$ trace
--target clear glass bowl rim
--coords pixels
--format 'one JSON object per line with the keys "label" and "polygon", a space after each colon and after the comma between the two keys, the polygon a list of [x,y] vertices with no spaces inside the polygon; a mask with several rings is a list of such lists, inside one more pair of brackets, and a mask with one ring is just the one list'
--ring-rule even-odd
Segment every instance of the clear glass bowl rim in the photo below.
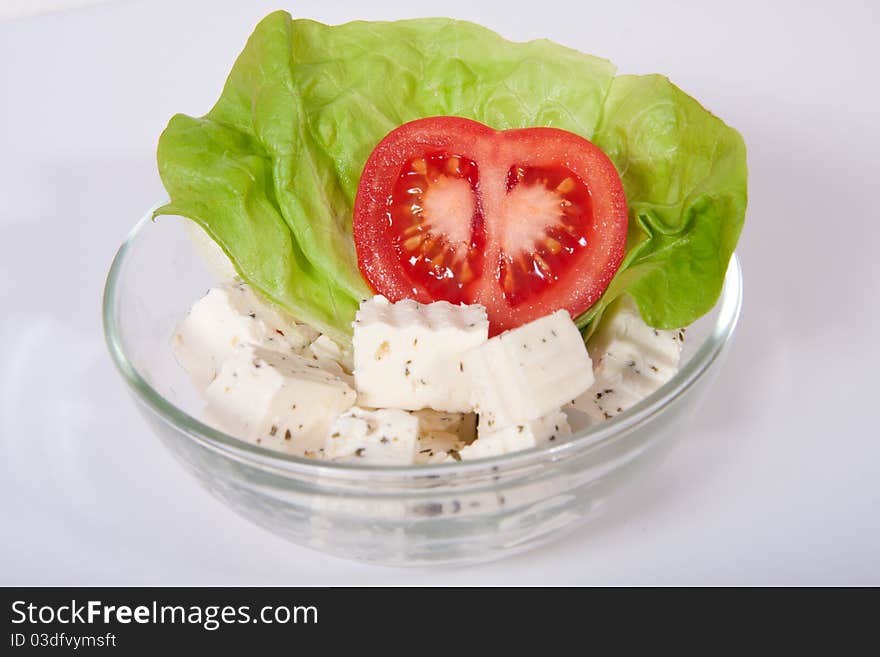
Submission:
{"label": "clear glass bowl rim", "polygon": [[151,210],[132,229],[115,255],[104,287],[102,316],[105,338],[112,360],[139,402],[177,431],[204,447],[242,464],[285,477],[316,476],[353,480],[409,477],[430,478],[452,474],[465,475],[528,467],[563,458],[573,453],[596,449],[626,435],[632,430],[649,422],[697,383],[720,357],[733,335],[742,308],[742,276],[739,261],[735,253],[731,257],[718,303],[719,313],[708,335],[681,369],[662,387],[646,399],[610,420],[574,433],[568,441],[557,445],[543,446],[495,457],[451,464],[392,466],[361,465],[326,462],[290,455],[249,443],[211,427],[188,413],[166,398],[145,379],[126,355],[117,319],[117,293],[121,275],[129,253],[140,233],[153,222]]}

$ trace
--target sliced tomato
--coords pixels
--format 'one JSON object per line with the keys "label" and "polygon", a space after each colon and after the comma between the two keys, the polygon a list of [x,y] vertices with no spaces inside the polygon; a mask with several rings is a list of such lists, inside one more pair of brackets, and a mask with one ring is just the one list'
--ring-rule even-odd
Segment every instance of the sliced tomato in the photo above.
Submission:
{"label": "sliced tomato", "polygon": [[425,303],[438,300],[482,304],[487,308],[492,335],[564,308],[575,318],[591,306],[603,292],[623,259],[627,230],[627,209],[622,183],[612,163],[602,151],[581,136],[550,127],[496,131],[478,122],[458,117],[432,117],[407,123],[390,132],[371,153],[361,177],[354,209],[354,235],[360,269],[375,291],[394,301],[409,298]]}

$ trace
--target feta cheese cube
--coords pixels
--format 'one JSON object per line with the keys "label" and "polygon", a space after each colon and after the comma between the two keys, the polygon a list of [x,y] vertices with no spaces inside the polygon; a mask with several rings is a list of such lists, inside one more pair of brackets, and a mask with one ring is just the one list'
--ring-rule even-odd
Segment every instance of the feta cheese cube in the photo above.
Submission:
{"label": "feta cheese cube", "polygon": [[585,393],[572,400],[573,407],[597,420],[610,419],[635,405],[658,389],[675,374],[676,369],[664,367],[651,371],[648,359],[640,355],[630,359],[621,359],[612,353],[606,353],[598,359],[594,372],[596,381]]}
{"label": "feta cheese cube", "polygon": [[378,296],[363,303],[354,324],[354,376],[360,404],[364,406],[410,410],[429,408],[443,411],[462,412],[471,410],[469,380],[464,371],[463,354],[470,349],[485,342],[488,335],[488,320],[483,306],[456,306],[444,301],[423,305],[407,299],[393,304],[383,297]]}
{"label": "feta cheese cube", "polygon": [[486,422],[494,430],[525,424],[553,412],[588,389],[593,382],[592,363],[581,335],[565,309],[554,313],[494,337],[466,354],[463,360],[465,372],[470,378],[472,395],[471,403],[480,416],[480,423]]}
{"label": "feta cheese cube", "polygon": [[309,346],[307,350],[303,350],[303,354],[310,358],[324,370],[338,376],[354,388],[354,379],[351,374],[353,367],[350,350],[344,350],[334,341],[326,335],[319,335]]}
{"label": "feta cheese cube", "polygon": [[477,440],[461,449],[460,454],[462,460],[470,460],[505,454],[553,442],[572,434],[565,413],[557,410],[534,420],[496,430],[489,427],[481,417],[479,431]]}
{"label": "feta cheese cube", "polygon": [[424,409],[412,413],[419,419],[419,429],[421,433],[440,432],[447,432],[453,434],[461,441],[465,443],[472,442],[476,437],[476,413],[450,413],[438,411],[431,409]]}
{"label": "feta cheese cube", "polygon": [[357,398],[354,390],[342,380],[322,370],[310,360],[295,354],[285,354],[250,345],[239,345],[224,362],[218,375],[206,390],[207,406],[204,419],[216,427],[244,440],[296,455],[320,458],[326,436],[335,417],[352,406]]}
{"label": "feta cheese cube", "polygon": [[456,460],[452,454],[456,454],[466,447],[467,443],[454,433],[438,430],[420,432],[418,439],[418,451],[415,462],[419,464],[447,462],[449,460]]}
{"label": "feta cheese cube", "polygon": [[332,361],[338,363],[342,369],[349,373],[353,371],[354,368],[352,356],[350,349],[344,349],[337,343],[326,335],[321,335],[313,341],[309,347],[312,354],[321,360]]}
{"label": "feta cheese cube", "polygon": [[621,360],[642,359],[652,372],[652,366],[661,369],[677,369],[680,358],[681,347],[684,339],[684,330],[664,330],[652,328],[645,323],[634,300],[628,295],[624,295],[615,302],[602,318],[599,328],[589,341],[588,349],[592,357],[597,360],[605,354],[611,354]]}
{"label": "feta cheese cube", "polygon": [[368,410],[356,407],[349,410],[336,418],[326,438],[324,452],[325,458],[336,461],[380,465],[408,465],[416,462],[418,443],[418,419],[407,412],[395,409]]}
{"label": "feta cheese cube", "polygon": [[654,392],[673,376],[678,368],[681,347],[684,337],[684,330],[661,330],[650,327],[643,320],[634,301],[627,295],[618,300],[605,315],[598,330],[588,344],[588,349],[593,359],[595,382],[587,391],[572,401],[573,407],[597,420],[609,419],[631,407]]}
{"label": "feta cheese cube", "polygon": [[223,362],[239,344],[254,344],[284,353],[294,353],[308,345],[311,337],[311,330],[282,315],[280,311],[258,298],[245,283],[234,282],[209,290],[206,295],[194,304],[189,313],[179,326],[172,339],[175,355],[179,363],[189,374],[199,392],[203,392],[216,376]]}

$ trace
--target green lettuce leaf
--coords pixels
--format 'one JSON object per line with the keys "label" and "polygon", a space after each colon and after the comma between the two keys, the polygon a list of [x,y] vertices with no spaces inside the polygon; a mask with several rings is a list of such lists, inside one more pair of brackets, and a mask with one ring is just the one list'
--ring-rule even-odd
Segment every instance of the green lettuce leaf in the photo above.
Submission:
{"label": "green lettuce leaf", "polygon": [[235,64],[218,102],[204,118],[174,116],[158,142],[159,172],[172,200],[155,214],[176,214],[194,219],[220,244],[244,279],[297,317],[338,338],[348,336],[357,303],[370,293],[358,270],[351,232],[352,209],[361,170],[372,149],[393,127],[426,116],[459,115],[502,129],[550,125],[577,133],[603,147],[622,173],[631,211],[630,243],[626,259],[604,298],[578,321],[586,327],[614,297],[626,290],[635,296],[646,319],[657,326],[677,325],[714,304],[726,264],[741,226],[745,200],[744,152],[738,135],[663,78],[614,77],[613,64],[543,40],[515,44],[478,25],[447,19],[421,19],[391,22],[356,22],[333,27],[275,12],[260,22]]}
{"label": "green lettuce leaf", "polygon": [[719,297],[727,267],[742,228],[747,200],[747,175],[745,145],[739,134],[662,76],[643,76],[620,76],[615,79],[605,101],[603,119],[592,140],[612,159],[621,176],[627,198],[630,222],[625,260],[601,299],[577,320],[580,326],[592,329],[603,311],[616,297],[625,292],[633,296],[645,321],[653,327],[669,329],[688,325],[712,308]]}
{"label": "green lettuce leaf", "polygon": [[[498,129],[552,126],[587,135],[593,133],[602,115],[602,103],[609,90],[616,68],[609,62],[542,40],[515,44],[478,25],[449,19],[419,19],[393,22],[355,22],[333,27],[307,20],[293,21],[291,47],[295,82],[312,136],[324,163],[334,168],[345,195],[345,209],[350,215],[363,165],[378,142],[391,130],[408,121],[430,116],[453,115],[473,119]],[[277,13],[265,20],[285,20]]]}

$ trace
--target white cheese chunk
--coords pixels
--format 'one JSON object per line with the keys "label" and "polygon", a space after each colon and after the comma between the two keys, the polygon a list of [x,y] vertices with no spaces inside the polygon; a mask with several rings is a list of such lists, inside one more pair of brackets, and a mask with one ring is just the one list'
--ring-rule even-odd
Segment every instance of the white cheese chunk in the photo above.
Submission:
{"label": "white cheese chunk", "polygon": [[449,460],[457,460],[453,457],[468,445],[455,433],[439,430],[419,432],[418,443],[418,451],[415,463],[420,464],[445,462]]}
{"label": "white cheese chunk", "polygon": [[678,366],[684,335],[683,330],[660,330],[648,326],[642,318],[635,301],[628,295],[624,295],[616,301],[603,317],[599,328],[589,341],[588,348],[591,354],[600,357],[607,352],[622,360],[642,358],[649,364],[661,368],[674,369]]}
{"label": "white cheese chunk", "polygon": [[204,415],[207,422],[241,439],[296,455],[320,458],[327,433],[334,418],[352,406],[357,398],[354,390],[342,380],[320,369],[310,360],[295,354],[284,354],[249,345],[240,345],[224,362],[218,375],[206,390],[207,407]]}
{"label": "white cheese chunk", "polygon": [[643,320],[634,301],[627,295],[618,300],[605,314],[599,328],[587,346],[593,360],[595,382],[586,392],[573,400],[572,406],[597,420],[609,419],[631,407],[654,392],[673,376],[678,368],[681,348],[684,338],[684,330],[661,330],[650,327]]}
{"label": "white cheese chunk", "polygon": [[462,412],[471,410],[469,380],[464,372],[463,353],[485,342],[488,335],[488,320],[483,306],[456,306],[444,301],[423,305],[407,299],[393,304],[383,297],[378,296],[363,303],[353,324],[354,374],[360,405],[372,407],[411,410],[430,408],[443,411]]}
{"label": "white cheese chunk", "polygon": [[472,405],[479,414],[481,423],[490,422],[494,430],[516,425],[523,425],[553,412],[588,389],[593,382],[592,364],[581,335],[565,309],[554,313],[497,336],[469,352],[464,359],[464,369],[471,379]]}
{"label": "white cheese chunk", "polygon": [[419,419],[419,429],[421,433],[441,432],[454,434],[460,440],[465,443],[472,442],[476,437],[476,413],[452,413],[437,411],[430,409],[424,409],[412,413]]}
{"label": "white cheese chunk", "polygon": [[483,421],[481,415],[478,439],[460,450],[462,461],[501,455],[550,443],[572,435],[565,413],[557,410],[534,420],[496,430]]}
{"label": "white cheese chunk", "polygon": [[345,372],[350,373],[354,370],[352,355],[350,350],[345,350],[337,343],[326,335],[319,335],[309,346],[310,351],[319,361],[328,361],[337,363]]}
{"label": "white cheese chunk", "polygon": [[338,362],[321,358],[318,358],[313,355],[309,356],[305,357],[312,361],[317,367],[326,372],[338,377],[354,388],[354,378],[342,368]]}
{"label": "white cheese chunk", "polygon": [[312,337],[312,330],[297,324],[270,305],[258,298],[245,283],[234,282],[209,290],[206,295],[194,304],[186,318],[181,322],[172,340],[175,355],[179,363],[189,374],[195,386],[200,392],[205,390],[217,374],[223,362],[239,344],[254,344],[284,353],[294,353],[308,345]]}
{"label": "white cheese chunk", "polygon": [[[354,377],[350,374],[350,370],[346,370],[338,360],[328,357],[327,352],[320,348],[316,349],[312,349],[314,342],[309,348],[302,351],[301,354],[322,370],[340,378],[354,388]],[[326,337],[322,335],[321,338]]]}
{"label": "white cheese chunk", "polygon": [[355,407],[337,417],[333,423],[326,438],[324,452],[325,458],[335,461],[379,465],[408,465],[416,462],[418,443],[418,419],[407,412],[395,409],[368,410]]}

